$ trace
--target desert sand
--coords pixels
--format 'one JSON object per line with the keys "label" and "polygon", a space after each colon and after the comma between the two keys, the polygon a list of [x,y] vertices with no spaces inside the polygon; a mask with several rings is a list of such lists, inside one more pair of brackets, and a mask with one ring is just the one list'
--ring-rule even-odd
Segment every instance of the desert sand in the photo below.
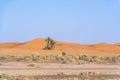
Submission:
{"label": "desert sand", "polygon": [[[111,79],[118,79],[120,76],[120,63],[112,63],[114,62],[108,63],[98,63],[94,62],[90,63],[90,62],[82,64],[65,64],[57,62],[56,63],[52,62],[35,62],[27,61],[29,62],[20,61],[20,62],[15,60],[11,61],[12,60],[2,61],[1,59],[0,64],[0,74],[5,73],[12,75],[15,77],[20,75],[27,76],[32,76],[30,77],[36,76],[40,78],[46,78],[46,80],[57,80],[55,79],[60,80],[67,77],[71,77],[73,76],[80,79],[82,77],[77,75],[81,73],[82,72],[99,72],[100,74],[101,75],[97,75],[95,79],[91,77],[92,80],[100,78],[98,79],[100,79],[103,77],[107,78],[108,77]],[[30,41],[21,43],[21,42],[4,43],[0,43],[0,56],[5,55],[14,55],[18,57],[19,56],[27,56],[32,54],[43,55],[62,55],[60,54],[64,51],[68,55],[84,55],[97,56],[95,55],[104,56],[113,56],[120,55],[120,43],[110,44],[105,43],[91,44],[81,44],[69,42],[54,41],[56,42],[55,46],[53,50],[44,50],[44,49],[47,44],[47,43],[44,38],[38,38]],[[64,76],[65,75],[61,76],[57,75],[58,73],[62,73],[61,72],[67,74]],[[34,64],[34,66],[33,67],[27,66],[30,64]],[[83,78],[85,78],[84,75]],[[13,79],[16,80],[18,79]],[[34,79],[37,80],[39,79]],[[13,80],[12,78],[11,80]],[[28,78],[27,80],[29,80]]]}
{"label": "desert sand", "polygon": [[[69,75],[71,75],[75,74],[73,75],[77,74],[75,75],[79,74],[79,73],[84,71],[85,73],[85,71],[88,72],[100,72],[101,74],[108,75],[120,75],[120,71],[119,73],[120,68],[120,64],[97,64],[93,63],[89,64],[83,64],[79,65],[75,64],[69,64],[53,63],[39,63],[35,62],[31,63],[30,61],[30,63],[16,62],[1,62],[2,65],[0,67],[0,73],[9,73],[11,75],[55,75],[60,72],[63,72]],[[32,67],[26,66],[30,64],[34,64],[36,66]],[[50,65],[48,66],[45,65]]]}
{"label": "desert sand", "polygon": [[37,38],[35,39],[34,39],[30,41],[22,43],[18,42],[6,43],[0,43],[0,55],[16,55],[21,56],[35,54],[42,54],[47,55],[52,54],[52,55],[56,54],[60,54],[63,50],[64,51],[69,55],[78,55],[82,54],[91,55],[108,55],[106,56],[111,55],[120,55],[120,45],[119,43],[111,44],[104,43],[92,44],[81,44],[69,42],[64,42],[56,41],[55,47],[54,50],[43,50],[43,49],[46,45],[47,43],[44,38]]}

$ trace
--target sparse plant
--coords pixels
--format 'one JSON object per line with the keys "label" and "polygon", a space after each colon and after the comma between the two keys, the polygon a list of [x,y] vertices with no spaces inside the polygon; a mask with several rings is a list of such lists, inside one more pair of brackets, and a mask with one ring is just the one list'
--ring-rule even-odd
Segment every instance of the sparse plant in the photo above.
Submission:
{"label": "sparse plant", "polygon": [[25,56],[23,57],[22,57],[18,60],[23,61],[32,61],[30,56]]}
{"label": "sparse plant", "polygon": [[56,42],[52,39],[49,37],[45,40],[47,41],[47,45],[45,46],[44,50],[53,50],[55,46]]}
{"label": "sparse plant", "polygon": [[63,76],[66,75],[64,72],[60,72],[56,74],[59,76]]}
{"label": "sparse plant", "polygon": [[66,80],[80,80],[78,78],[74,77],[73,78],[69,78]]}
{"label": "sparse plant", "polygon": [[64,58],[66,55],[66,54],[63,50],[62,55]]}
{"label": "sparse plant", "polygon": [[81,55],[80,57],[79,55],[79,60],[81,60],[86,61],[87,60],[87,56],[85,55]]}
{"label": "sparse plant", "polygon": [[117,61],[117,58],[114,56],[112,56],[112,61],[115,62]]}
{"label": "sparse plant", "polygon": [[33,54],[32,53],[31,57],[33,61],[36,61],[37,59],[37,55]]}
{"label": "sparse plant", "polygon": [[8,80],[10,77],[11,76],[6,73],[4,73],[0,75],[0,79],[4,80],[4,79]]}
{"label": "sparse plant", "polygon": [[31,67],[35,67],[35,64],[28,64],[27,66]]}
{"label": "sparse plant", "polygon": [[82,72],[78,75],[83,76],[87,76],[87,73],[86,72]]}
{"label": "sparse plant", "polygon": [[5,56],[1,56],[0,59],[5,60],[10,60],[14,59],[15,56],[7,55],[3,55]]}
{"label": "sparse plant", "polygon": [[94,56],[80,55],[67,55],[66,52],[63,51],[61,54],[62,55],[39,55],[33,54],[29,56],[12,56],[8,55],[4,56],[0,56],[0,60],[5,61],[9,61],[13,60],[18,61],[26,61],[27,62],[31,61],[34,62],[32,61],[37,62],[48,62],[57,61],[61,62],[65,64],[66,63],[75,63],[73,64],[77,63],[81,63],[92,62],[101,62],[99,63],[106,62],[119,63],[120,61],[120,55],[116,56]]}
{"label": "sparse plant", "polygon": [[57,61],[60,60],[60,56],[56,55],[58,56],[55,57]]}
{"label": "sparse plant", "polygon": [[96,76],[100,75],[100,72],[82,72],[78,75],[83,76]]}

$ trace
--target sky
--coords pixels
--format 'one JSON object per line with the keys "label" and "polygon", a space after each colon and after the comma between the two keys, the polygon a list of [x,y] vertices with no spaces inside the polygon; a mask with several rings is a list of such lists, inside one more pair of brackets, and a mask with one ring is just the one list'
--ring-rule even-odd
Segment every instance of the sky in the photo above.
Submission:
{"label": "sky", "polygon": [[49,37],[50,37],[56,40],[63,41],[73,42],[78,43],[87,44],[103,42],[109,43],[113,43],[120,42],[120,0],[0,0],[0,42],[24,42],[40,37],[44,38]]}

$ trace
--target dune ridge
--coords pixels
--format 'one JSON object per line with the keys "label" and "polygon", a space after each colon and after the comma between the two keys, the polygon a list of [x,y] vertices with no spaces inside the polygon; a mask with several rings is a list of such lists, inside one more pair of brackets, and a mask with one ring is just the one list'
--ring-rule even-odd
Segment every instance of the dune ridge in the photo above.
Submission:
{"label": "dune ridge", "polygon": [[91,55],[89,54],[98,55],[104,55],[102,54],[111,55],[109,54],[116,55],[120,55],[120,47],[119,43],[111,44],[104,43],[92,44],[80,44],[68,42],[64,42],[56,41],[55,47],[54,50],[43,50],[43,49],[47,44],[47,43],[44,38],[37,38],[35,39],[34,39],[30,41],[23,43],[18,42],[8,43],[0,43],[0,55],[6,54],[11,55],[9,54],[20,55],[28,55],[33,53],[44,54],[57,54],[63,51],[65,51],[69,54],[86,54]]}

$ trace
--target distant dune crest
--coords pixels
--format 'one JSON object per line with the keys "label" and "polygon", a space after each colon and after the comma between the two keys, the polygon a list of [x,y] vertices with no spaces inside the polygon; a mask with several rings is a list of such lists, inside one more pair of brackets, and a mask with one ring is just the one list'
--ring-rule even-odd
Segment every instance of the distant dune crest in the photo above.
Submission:
{"label": "distant dune crest", "polygon": [[[5,52],[3,51],[9,49],[14,49],[13,52],[15,49],[16,53],[18,49],[19,52],[17,53],[21,53],[20,52],[20,49],[22,49],[21,51],[26,50],[31,50],[41,53],[39,52],[45,51],[43,52],[48,53],[52,51],[54,52],[52,53],[56,52],[56,53],[60,51],[65,51],[71,54],[77,54],[75,53],[80,54],[78,53],[93,54],[91,53],[96,54],[94,53],[99,54],[104,54],[102,53],[111,54],[109,53],[114,54],[120,54],[120,43],[110,44],[105,43],[101,42],[103,43],[93,44],[81,44],[66,42],[60,42],[56,41],[55,47],[54,50],[48,51],[50,50],[43,50],[43,49],[47,44],[47,43],[44,38],[38,38],[34,39],[30,41],[23,43],[18,42],[6,43],[0,43],[0,48],[0,54],[4,54],[2,53],[1,52]],[[7,51],[5,51],[6,52],[7,54]],[[9,53],[11,53],[10,51]]]}

